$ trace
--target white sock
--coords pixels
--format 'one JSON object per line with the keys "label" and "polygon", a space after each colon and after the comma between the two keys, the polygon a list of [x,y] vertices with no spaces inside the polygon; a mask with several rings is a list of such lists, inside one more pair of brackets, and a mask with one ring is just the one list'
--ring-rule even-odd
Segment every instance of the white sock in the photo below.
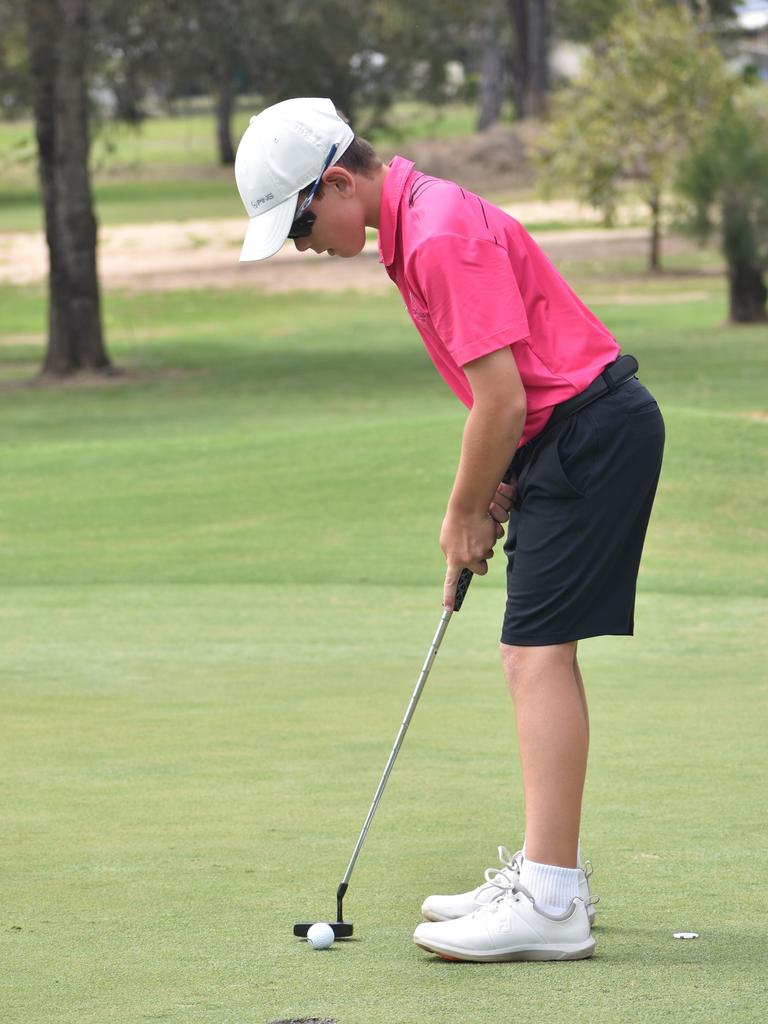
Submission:
{"label": "white sock", "polygon": [[582,870],[542,864],[524,858],[520,875],[520,884],[531,893],[538,908],[546,913],[559,915],[569,908],[574,898],[579,895],[579,886]]}

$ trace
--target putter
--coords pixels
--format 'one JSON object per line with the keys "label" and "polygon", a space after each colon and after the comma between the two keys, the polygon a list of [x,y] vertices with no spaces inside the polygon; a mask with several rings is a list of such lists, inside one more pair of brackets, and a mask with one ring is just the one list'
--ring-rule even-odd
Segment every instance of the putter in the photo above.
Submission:
{"label": "putter", "polygon": [[[454,609],[444,609],[435,635],[426,658],[386,765],[352,855],[336,894],[337,908],[337,920],[326,922],[333,930],[335,938],[347,938],[353,934],[353,923],[343,921],[342,904],[349,885],[349,880],[371,824],[400,748],[450,619],[454,611],[459,612],[473,575],[471,570],[464,568],[459,576]],[[299,922],[294,925],[293,935],[305,938],[310,928],[315,922]]]}

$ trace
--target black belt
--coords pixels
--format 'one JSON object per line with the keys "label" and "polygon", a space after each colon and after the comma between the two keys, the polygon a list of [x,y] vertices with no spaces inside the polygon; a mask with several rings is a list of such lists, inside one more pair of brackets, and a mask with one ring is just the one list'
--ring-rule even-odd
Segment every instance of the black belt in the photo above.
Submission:
{"label": "black belt", "polygon": [[612,363],[605,367],[599,376],[582,392],[568,400],[555,406],[551,415],[544,428],[546,430],[609,392],[614,390],[636,376],[639,366],[637,359],[633,356],[627,354],[619,357]]}

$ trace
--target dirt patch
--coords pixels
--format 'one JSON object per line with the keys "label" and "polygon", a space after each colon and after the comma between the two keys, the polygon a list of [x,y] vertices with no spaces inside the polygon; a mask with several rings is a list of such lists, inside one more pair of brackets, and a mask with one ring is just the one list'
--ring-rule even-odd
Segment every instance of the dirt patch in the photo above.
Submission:
{"label": "dirt patch", "polygon": [[[205,370],[184,370],[176,368],[162,369],[153,371],[126,369],[119,367],[114,367],[107,372],[81,371],[67,376],[37,375],[10,380],[0,380],[0,393],[35,389],[76,391],[113,389],[132,385],[152,383],[169,380],[175,381],[205,374]],[[24,367],[32,373],[35,368],[31,366]]]}
{"label": "dirt patch", "polygon": [[594,306],[601,305],[658,305],[684,303],[704,301],[710,297],[711,293],[704,291],[690,291],[686,292],[670,292],[666,293],[652,292],[643,294],[636,292],[627,293],[613,292],[607,294],[591,293],[589,297],[590,304]]}
{"label": "dirt patch", "polygon": [[768,411],[762,410],[757,410],[755,411],[749,411],[743,414],[744,417],[753,421],[764,423],[768,423]]}
{"label": "dirt patch", "polygon": [[539,131],[535,125],[512,126],[499,124],[484,132],[466,138],[419,140],[404,142],[394,148],[379,148],[379,155],[387,162],[396,154],[412,161],[425,173],[461,183],[468,190],[482,194],[504,193],[508,195],[516,189],[527,188],[534,184],[536,173],[529,160],[532,143]]}
{"label": "dirt patch", "polygon": [[286,250],[266,262],[240,264],[232,261],[231,255],[226,261],[169,269],[156,269],[150,272],[139,270],[132,273],[117,273],[108,280],[111,286],[129,291],[159,291],[195,288],[250,288],[268,293],[282,293],[296,291],[359,291],[378,293],[391,290],[392,282],[379,264],[377,248],[373,247],[351,260],[318,255],[310,252],[300,254]]}
{"label": "dirt patch", "polygon": [[25,333],[23,334],[11,334],[0,336],[0,346],[37,346],[43,343],[44,339],[41,334],[31,333]]}
{"label": "dirt patch", "polygon": [[[98,255],[100,281],[105,289],[156,291],[205,288],[249,288],[274,294],[298,290],[383,292],[393,287],[379,264],[377,245],[371,242],[361,256],[353,260],[341,260],[311,253],[298,254],[290,243],[268,262],[241,264],[237,262],[247,218],[117,225],[100,229]],[[468,189],[488,196],[508,196],[530,191],[536,180],[529,155],[542,128],[534,122],[517,125],[496,125],[488,131],[463,138],[405,142],[389,150],[381,148],[381,156],[388,161],[395,152],[413,161],[423,171],[459,182]],[[600,228],[601,213],[572,199],[505,202],[504,209],[524,224],[573,224],[573,230],[532,232],[555,264],[576,261],[609,262],[646,255],[649,247],[648,229],[632,226],[643,222],[644,207],[630,203],[619,210],[616,230],[607,231]],[[0,283],[23,285],[42,283],[48,275],[48,253],[42,231],[0,233]],[[685,239],[665,238],[664,251],[669,254],[693,248]],[[8,339],[9,344],[27,343]]]}
{"label": "dirt patch", "polygon": [[[229,288],[253,287],[273,293],[299,289],[380,291],[391,287],[388,276],[380,270],[376,243],[370,243],[362,257],[349,261],[309,253],[299,254],[290,243],[268,262],[240,264],[238,258],[246,224],[245,218],[117,225],[100,229],[98,252],[99,274],[103,287],[136,290],[167,290],[204,287]],[[525,141],[519,132],[501,128],[463,141],[445,140],[414,144],[403,151],[432,173],[455,178],[471,189],[486,190],[495,182],[508,196],[529,179],[524,158]],[[573,200],[521,201],[504,207],[523,224],[566,223],[588,230],[585,235],[580,232],[545,232],[537,236],[547,250],[562,251],[565,259],[577,252],[581,258],[599,259],[619,245],[634,255],[644,247],[645,229],[629,228],[608,232],[595,228],[601,218],[597,212]],[[48,273],[48,254],[43,231],[0,233],[0,283],[23,285],[44,282]],[[636,220],[639,210],[628,206],[624,212],[625,220]]]}
{"label": "dirt patch", "polygon": [[[389,290],[393,286],[379,263],[377,243],[369,242],[361,255],[350,261],[309,252],[301,254],[288,245],[269,261],[241,264],[237,261],[243,233],[243,223],[240,219],[117,226],[100,231],[99,258],[100,279],[104,287],[140,291],[160,291],[191,288],[245,288],[278,293],[297,290],[343,291],[348,290],[379,292]],[[645,255],[648,247],[647,231],[641,227],[607,231],[593,226],[571,230],[534,232],[538,242],[554,262],[587,261],[613,263],[617,260]],[[0,283],[38,284],[47,276],[47,252],[42,234],[34,233],[0,234]],[[566,214],[572,217],[580,212],[576,203],[521,203],[510,206],[508,211],[524,223],[548,213],[553,221]],[[694,250],[691,242],[681,238],[666,238],[664,251],[668,254]],[[207,237],[208,245],[199,244]]]}

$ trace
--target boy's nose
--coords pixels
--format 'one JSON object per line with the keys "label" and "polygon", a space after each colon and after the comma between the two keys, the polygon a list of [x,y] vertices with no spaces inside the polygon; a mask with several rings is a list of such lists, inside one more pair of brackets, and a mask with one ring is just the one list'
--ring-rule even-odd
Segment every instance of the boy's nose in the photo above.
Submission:
{"label": "boy's nose", "polygon": [[294,239],[294,243],[296,248],[299,252],[304,252],[309,248],[311,243],[311,239],[307,236]]}

